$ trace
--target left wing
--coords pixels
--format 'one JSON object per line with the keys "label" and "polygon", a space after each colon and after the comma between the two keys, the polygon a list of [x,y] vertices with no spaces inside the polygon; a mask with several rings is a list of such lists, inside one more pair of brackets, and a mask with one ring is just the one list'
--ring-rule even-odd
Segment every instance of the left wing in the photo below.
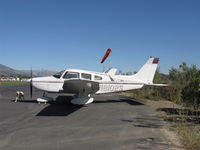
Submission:
{"label": "left wing", "polygon": [[74,80],[68,80],[64,81],[63,89],[64,91],[62,92],[68,93],[83,94],[85,95],[92,94],[96,93],[99,89],[99,83],[97,82],[92,81],[88,80],[76,79],[72,79]]}

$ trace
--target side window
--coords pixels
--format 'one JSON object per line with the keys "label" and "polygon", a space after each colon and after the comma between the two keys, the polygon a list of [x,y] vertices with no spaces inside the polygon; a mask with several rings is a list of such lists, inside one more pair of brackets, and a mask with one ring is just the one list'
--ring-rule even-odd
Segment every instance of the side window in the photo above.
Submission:
{"label": "side window", "polygon": [[94,78],[96,80],[102,80],[102,77],[95,75]]}
{"label": "side window", "polygon": [[62,77],[65,79],[79,78],[79,73],[75,72],[68,72]]}
{"label": "side window", "polygon": [[82,73],[81,76],[82,78],[91,80],[91,74]]}

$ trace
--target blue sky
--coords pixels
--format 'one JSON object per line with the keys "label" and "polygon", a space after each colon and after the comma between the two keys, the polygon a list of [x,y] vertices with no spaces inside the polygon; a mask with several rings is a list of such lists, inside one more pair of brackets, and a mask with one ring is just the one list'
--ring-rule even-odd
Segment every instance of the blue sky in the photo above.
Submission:
{"label": "blue sky", "polygon": [[[36,69],[40,69],[61,70],[65,68],[72,68],[102,71],[103,67],[115,67],[124,71],[137,71],[145,62],[149,56],[161,57],[159,65],[162,72],[167,73],[172,66],[176,67],[183,61],[200,66],[200,1],[196,0],[83,0],[0,0],[0,64],[4,64],[17,69],[29,69],[31,65]],[[103,66],[100,62],[107,48],[112,48],[112,53]]]}

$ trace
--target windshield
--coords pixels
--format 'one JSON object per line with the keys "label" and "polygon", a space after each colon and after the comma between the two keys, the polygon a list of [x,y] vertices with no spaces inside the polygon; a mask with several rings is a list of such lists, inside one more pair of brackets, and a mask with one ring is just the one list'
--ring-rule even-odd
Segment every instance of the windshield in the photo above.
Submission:
{"label": "windshield", "polygon": [[64,70],[62,71],[61,71],[57,73],[54,75],[53,76],[57,78],[60,78],[63,73],[65,70]]}
{"label": "windshield", "polygon": [[65,79],[79,78],[79,73],[77,72],[68,72],[62,77]]}

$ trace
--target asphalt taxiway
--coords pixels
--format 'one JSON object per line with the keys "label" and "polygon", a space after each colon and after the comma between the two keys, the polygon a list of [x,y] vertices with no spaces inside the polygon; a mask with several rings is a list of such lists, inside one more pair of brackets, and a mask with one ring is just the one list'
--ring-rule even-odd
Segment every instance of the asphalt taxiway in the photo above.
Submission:
{"label": "asphalt taxiway", "polygon": [[[0,149],[5,150],[41,150],[56,150],[68,149],[71,150],[124,150],[165,150],[170,148],[170,146],[160,130],[164,124],[162,120],[156,116],[148,107],[137,101],[113,94],[95,96],[95,102],[85,107],[73,106],[70,102],[71,97],[58,97],[56,102],[46,104],[39,104],[35,102],[36,97],[41,96],[42,92],[34,90],[33,95],[33,99],[30,99],[28,85],[24,85],[22,86],[14,86],[0,87]],[[22,90],[25,94],[25,100],[14,103],[15,93],[18,90]]]}

